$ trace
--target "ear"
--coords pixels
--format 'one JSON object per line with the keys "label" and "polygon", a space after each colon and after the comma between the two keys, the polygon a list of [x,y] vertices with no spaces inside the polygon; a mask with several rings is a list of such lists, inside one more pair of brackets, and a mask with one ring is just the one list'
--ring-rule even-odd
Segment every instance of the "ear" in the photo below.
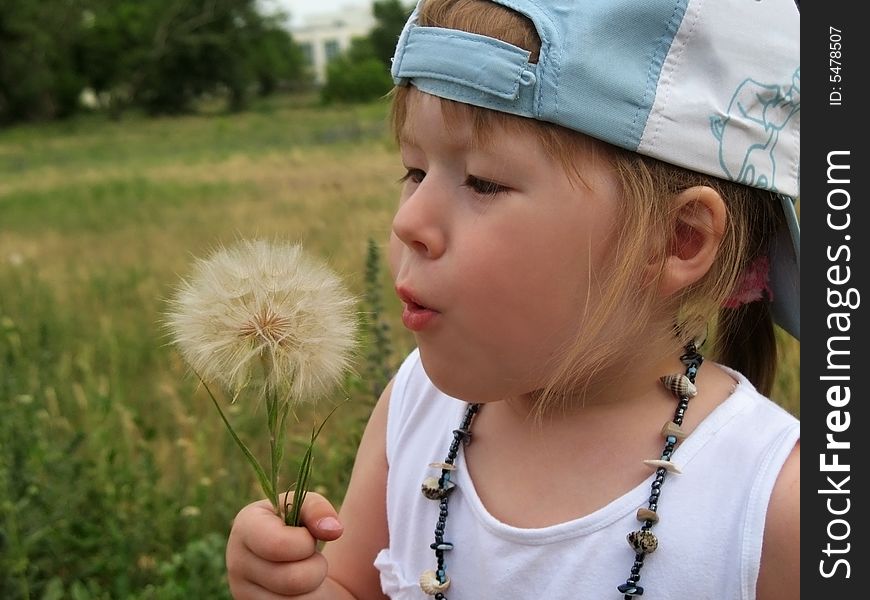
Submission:
{"label": "ear", "polygon": [[727,224],[727,211],[724,201],[718,192],[707,186],[695,186],[680,193],[673,200],[673,209],[676,213],[675,226],[668,244],[667,256],[659,285],[659,294],[663,297],[669,296],[701,279],[709,270],[715,259]]}

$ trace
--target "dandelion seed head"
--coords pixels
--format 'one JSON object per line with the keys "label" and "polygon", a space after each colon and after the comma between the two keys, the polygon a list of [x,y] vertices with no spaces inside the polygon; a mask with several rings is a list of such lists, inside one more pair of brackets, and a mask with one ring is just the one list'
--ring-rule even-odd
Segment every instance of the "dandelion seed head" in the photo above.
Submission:
{"label": "dandelion seed head", "polygon": [[338,382],[349,365],[356,338],[353,299],[340,280],[325,264],[307,255],[299,245],[246,239],[231,247],[222,247],[206,258],[197,260],[191,276],[182,282],[170,303],[167,324],[175,344],[194,371],[207,382],[216,382],[235,395],[259,375],[265,387],[271,387],[295,401],[311,400],[322,395]]}

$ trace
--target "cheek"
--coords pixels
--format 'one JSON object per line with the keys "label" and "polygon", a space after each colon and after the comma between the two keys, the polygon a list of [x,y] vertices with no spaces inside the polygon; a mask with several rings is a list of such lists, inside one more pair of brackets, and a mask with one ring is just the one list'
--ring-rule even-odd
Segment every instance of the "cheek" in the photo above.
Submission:
{"label": "cheek", "polygon": [[[468,301],[467,324],[480,345],[487,346],[492,353],[502,356],[512,369],[528,367],[548,360],[555,348],[563,345],[575,336],[585,302],[588,277],[587,257],[574,254],[576,246],[566,248],[554,240],[508,238],[512,243],[494,245],[463,255],[460,268],[466,277],[463,295]],[[516,361],[506,356],[518,352]]]}
{"label": "cheek", "polygon": [[549,218],[536,229],[542,234],[525,239],[522,244],[514,249],[511,260],[512,276],[504,283],[516,290],[519,302],[535,317],[535,326],[548,328],[550,334],[563,340],[575,333],[584,313],[592,312],[600,298],[601,286],[605,280],[613,249],[615,220],[611,210],[606,204],[596,211],[575,209],[564,211],[559,219]]}

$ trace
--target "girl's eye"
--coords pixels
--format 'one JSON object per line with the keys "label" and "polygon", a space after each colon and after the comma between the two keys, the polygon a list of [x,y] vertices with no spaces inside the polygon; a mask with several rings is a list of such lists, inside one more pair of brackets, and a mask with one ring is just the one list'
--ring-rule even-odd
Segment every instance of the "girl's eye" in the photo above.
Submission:
{"label": "girl's eye", "polygon": [[495,182],[494,182],[469,175],[463,185],[469,188],[476,193],[485,196],[493,196],[507,192],[511,189]]}
{"label": "girl's eye", "polygon": [[414,168],[407,168],[405,174],[398,181],[398,183],[404,183],[410,181],[416,184],[421,183],[424,178],[426,174],[423,170]]}

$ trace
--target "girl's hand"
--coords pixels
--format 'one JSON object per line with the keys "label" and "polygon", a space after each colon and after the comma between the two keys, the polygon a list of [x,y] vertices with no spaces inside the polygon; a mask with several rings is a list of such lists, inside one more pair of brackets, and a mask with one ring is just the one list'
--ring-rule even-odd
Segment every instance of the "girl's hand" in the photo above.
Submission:
{"label": "girl's hand", "polygon": [[301,512],[304,527],[289,527],[275,514],[269,501],[263,500],[248,505],[239,512],[234,521],[227,545],[226,558],[230,590],[235,600],[259,600],[298,596],[318,590],[327,576],[327,561],[317,549],[317,541],[333,541],[342,535],[343,528],[332,505],[323,497],[315,493],[308,493]]}

